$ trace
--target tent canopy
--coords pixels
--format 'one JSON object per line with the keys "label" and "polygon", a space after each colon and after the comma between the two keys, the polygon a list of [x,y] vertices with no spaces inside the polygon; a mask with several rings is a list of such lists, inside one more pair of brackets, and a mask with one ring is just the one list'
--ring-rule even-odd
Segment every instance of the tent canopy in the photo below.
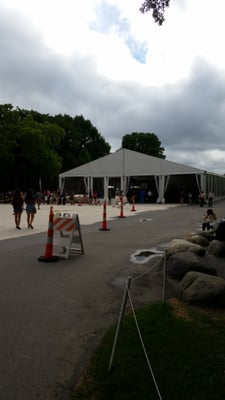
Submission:
{"label": "tent canopy", "polygon": [[118,176],[132,176],[163,175],[192,174],[201,174],[205,172],[203,170],[180,164],[159,158],[147,155],[123,148],[113,153],[96,160],[92,161],[73,169],[64,172],[59,175],[59,178],[72,177],[85,177],[93,176],[91,177]]}
{"label": "tent canopy", "polygon": [[115,152],[93,161],[87,163],[78,167],[59,174],[59,188],[63,189],[66,178],[81,178],[84,180],[86,191],[93,190],[93,179],[102,178],[104,182],[104,198],[107,197],[109,183],[109,179],[116,177],[120,179],[120,188],[125,194],[129,186],[131,177],[153,177],[158,195],[157,202],[165,202],[165,193],[167,189],[169,181],[172,176],[193,175],[199,192],[202,188],[205,192],[212,191],[217,191],[220,196],[224,195],[225,187],[225,181],[224,177],[193,167],[184,165],[123,148]]}

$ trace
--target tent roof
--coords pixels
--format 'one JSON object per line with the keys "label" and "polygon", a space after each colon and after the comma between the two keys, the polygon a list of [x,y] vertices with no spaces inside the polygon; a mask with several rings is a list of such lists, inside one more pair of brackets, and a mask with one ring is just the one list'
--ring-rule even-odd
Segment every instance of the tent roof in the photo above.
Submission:
{"label": "tent roof", "polygon": [[202,174],[207,171],[180,164],[163,159],[147,155],[123,148],[121,148],[115,152],[93,161],[87,163],[78,167],[64,172],[59,175],[60,178],[71,177],[101,177],[106,176],[110,177],[125,176],[138,176],[161,175],[200,174]]}

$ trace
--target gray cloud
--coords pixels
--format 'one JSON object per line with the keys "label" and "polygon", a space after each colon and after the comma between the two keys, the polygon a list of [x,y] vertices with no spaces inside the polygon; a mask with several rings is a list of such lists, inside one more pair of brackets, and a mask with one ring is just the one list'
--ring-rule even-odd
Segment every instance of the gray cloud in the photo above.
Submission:
{"label": "gray cloud", "polygon": [[7,11],[3,9],[0,16],[0,50],[1,54],[0,73],[0,103],[10,103],[21,108],[33,109],[48,114],[67,113],[73,116],[82,114],[86,119],[90,119],[114,150],[120,147],[122,136],[132,132],[154,132],[160,139],[168,159],[182,163],[191,165],[224,174],[224,157],[223,153],[215,155],[215,150],[225,152],[224,134],[225,118],[225,72],[210,65],[202,59],[197,59],[193,65],[188,79],[181,81],[175,85],[167,85],[162,88],[146,86],[131,82],[122,82],[112,81],[99,74],[93,58],[76,55],[69,57],[63,57],[52,53],[44,44],[38,32],[34,32],[18,14]]}

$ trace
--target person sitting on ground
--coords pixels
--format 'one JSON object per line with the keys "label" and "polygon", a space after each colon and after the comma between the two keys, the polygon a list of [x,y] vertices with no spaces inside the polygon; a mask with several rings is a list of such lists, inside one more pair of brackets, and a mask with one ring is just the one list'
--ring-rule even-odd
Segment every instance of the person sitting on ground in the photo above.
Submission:
{"label": "person sitting on ground", "polygon": [[204,232],[206,228],[209,232],[209,230],[214,228],[213,224],[214,224],[217,219],[216,215],[213,211],[212,209],[208,209],[206,213],[203,217],[202,229]]}

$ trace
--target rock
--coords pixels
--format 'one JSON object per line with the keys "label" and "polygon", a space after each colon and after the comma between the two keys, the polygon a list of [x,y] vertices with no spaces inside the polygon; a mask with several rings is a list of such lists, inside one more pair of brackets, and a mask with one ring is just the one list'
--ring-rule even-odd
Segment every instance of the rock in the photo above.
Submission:
{"label": "rock", "polygon": [[215,235],[216,233],[216,239],[220,241],[225,241],[225,218],[223,218],[218,225],[216,229]]}
{"label": "rock", "polygon": [[204,261],[213,268],[217,271],[217,276],[219,276],[225,279],[225,263],[223,258],[221,257],[217,257],[213,255],[206,253],[206,254],[204,257]]}
{"label": "rock", "polygon": [[199,236],[203,237],[209,241],[210,242],[216,238],[215,233],[211,231],[199,231],[198,234]]}
{"label": "rock", "polygon": [[196,244],[190,242],[190,241],[182,239],[173,239],[169,244],[167,248],[167,255],[170,256],[175,253],[189,251],[199,255],[200,256],[204,256],[206,251],[205,252],[205,248]]}
{"label": "rock", "polygon": [[208,248],[208,254],[218,257],[225,257],[225,242],[223,241],[213,240],[210,244]]}
{"label": "rock", "polygon": [[193,235],[187,238],[186,240],[192,243],[197,244],[201,246],[205,247],[209,246],[209,240],[205,237],[204,236],[195,234],[196,235]]}
{"label": "rock", "polygon": [[188,303],[193,304],[199,304],[203,305],[221,307],[225,306],[225,280],[222,278],[198,272],[192,272],[188,272],[178,286],[177,293],[177,297],[182,300]]}
{"label": "rock", "polygon": [[172,255],[168,258],[166,265],[167,276],[173,279],[180,280],[190,271],[197,271],[208,274],[213,275],[217,275],[217,271],[214,264],[210,263],[209,260],[199,256],[190,251],[185,252],[179,252]]}

